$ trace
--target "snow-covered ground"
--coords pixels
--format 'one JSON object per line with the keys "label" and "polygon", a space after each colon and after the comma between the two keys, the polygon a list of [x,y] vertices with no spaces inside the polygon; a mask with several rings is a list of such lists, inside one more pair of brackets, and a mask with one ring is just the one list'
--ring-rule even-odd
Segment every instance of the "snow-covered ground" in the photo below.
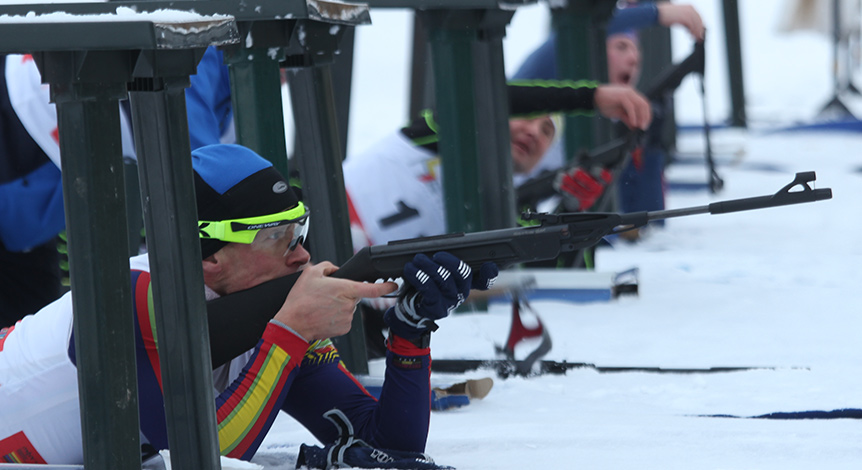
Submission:
{"label": "snow-covered ground", "polygon": [[[776,412],[862,408],[862,273],[862,133],[818,131],[772,132],[778,126],[811,120],[832,94],[830,45],[827,38],[810,33],[776,34],[782,0],[739,2],[750,130],[721,130],[712,135],[725,188],[717,196],[704,191],[670,191],[668,208],[698,206],[719,200],[771,194],[792,180],[796,171],[817,171],[816,186],[833,188],[833,200],[743,213],[673,219],[635,244],[619,243],[596,254],[599,272],[639,268],[639,295],[601,303],[581,304],[544,301],[532,304],[554,341],[547,358],[600,365],[694,368],[754,366],[767,369],[712,374],[602,373],[592,369],[571,370],[565,375],[498,379],[489,396],[462,409],[433,413],[427,450],[438,462],[462,469],[854,469],[862,467],[862,424],[857,420],[769,420],[700,417],[707,414],[754,415]],[[350,148],[360,149],[401,124],[406,117],[406,59],[411,18],[404,12],[373,10],[374,25],[359,30],[353,109]],[[443,321],[431,344],[434,358],[494,358],[494,345],[505,342],[511,316],[502,306],[487,313],[458,315]],[[722,122],[729,112],[718,1],[694,0],[711,32],[707,78],[711,121]],[[509,71],[543,39],[548,23],[545,3],[516,12],[505,44]],[[255,460],[271,468],[292,468],[299,443],[315,440],[287,416],[280,416]],[[685,123],[702,123],[702,108],[693,83],[684,83],[677,95],[678,120]],[[668,181],[705,182],[704,164],[671,165],[667,173]],[[700,133],[680,134],[681,152],[703,152]],[[488,370],[459,375],[433,374],[433,380],[442,382],[494,375]],[[691,42],[681,33],[674,35],[677,56],[687,55]],[[382,54],[395,45],[404,53]]]}
{"label": "snow-covered ground", "polygon": [[[703,414],[759,415],[774,412],[862,408],[858,392],[862,387],[862,318],[859,313],[862,255],[860,212],[862,135],[841,133],[749,134],[727,140],[745,152],[739,162],[718,167],[726,185],[718,200],[772,193],[790,181],[796,171],[817,170],[817,186],[833,188],[834,200],[744,213],[673,219],[638,244],[619,243],[596,254],[599,271],[618,271],[637,266],[640,271],[639,295],[604,303],[582,304],[542,301],[532,305],[551,334],[554,346],[546,358],[608,366],[638,366],[672,368],[767,367],[772,369],[710,374],[603,373],[583,368],[566,374],[498,380],[489,396],[462,409],[433,413],[427,451],[439,461],[462,469],[582,468],[597,469],[856,469],[862,461],[862,426],[857,419],[785,421],[697,417]],[[435,358],[493,358],[495,345],[505,342],[510,320],[508,309],[499,307],[486,314],[459,315],[443,321],[431,344]],[[299,443],[314,440],[289,419],[280,417],[260,451],[290,459]],[[702,192],[669,193],[669,208],[699,206],[718,199]],[[704,180],[702,165],[671,167],[670,180]],[[463,375],[432,374],[439,381],[494,376],[490,371],[476,371]]]}

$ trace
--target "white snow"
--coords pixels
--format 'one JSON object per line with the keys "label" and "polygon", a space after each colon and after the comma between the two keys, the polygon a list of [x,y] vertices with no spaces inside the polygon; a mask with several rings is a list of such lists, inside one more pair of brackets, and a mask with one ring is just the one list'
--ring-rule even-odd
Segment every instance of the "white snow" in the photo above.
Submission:
{"label": "white snow", "polygon": [[[779,127],[813,119],[832,94],[831,47],[828,38],[807,32],[781,36],[776,32],[782,0],[739,1],[749,130],[714,131],[713,143],[725,189],[715,196],[703,191],[668,193],[668,208],[697,206],[720,200],[771,194],[792,180],[796,171],[817,171],[816,187],[832,187],[834,200],[727,215],[699,215],[671,220],[637,244],[619,243],[596,254],[601,272],[640,268],[640,296],[593,304],[538,302],[533,305],[553,338],[553,348],[546,358],[608,366],[633,366],[693,368],[755,366],[771,369],[711,374],[601,373],[588,368],[542,377],[497,379],[489,396],[462,409],[433,413],[427,451],[440,463],[467,469],[856,469],[862,466],[862,424],[857,420],[760,420],[698,417],[703,414],[757,415],[771,412],[862,408],[862,321],[860,317],[862,248],[862,133],[815,131],[770,132]],[[410,14],[401,11],[372,10],[373,25],[358,27],[349,149],[359,151],[406,121]],[[459,315],[443,321],[431,344],[434,358],[494,358],[494,345],[504,343],[510,322],[508,310],[495,308],[488,313]],[[709,27],[707,86],[711,122],[723,122],[730,110],[719,1],[693,0]],[[527,53],[544,40],[548,17],[545,3],[517,10],[506,40],[507,71],[512,72]],[[293,468],[299,444],[317,442],[290,418],[281,415],[254,460],[268,468]],[[694,79],[686,79],[676,96],[678,123],[701,124],[704,116]],[[704,163],[671,165],[667,173],[668,181],[706,182]],[[681,132],[678,145],[683,153],[703,154],[702,135]],[[683,32],[674,32],[675,57],[687,56],[692,43]],[[490,370],[459,375],[432,375],[436,382],[495,375]]]}
{"label": "white snow", "polygon": [[[817,187],[832,187],[834,200],[728,215],[699,215],[672,220],[637,244],[619,243],[596,254],[599,271],[618,271],[637,266],[640,270],[640,294],[605,303],[577,304],[543,301],[533,305],[552,337],[553,348],[546,358],[608,366],[636,366],[669,368],[770,367],[774,369],[708,374],[600,373],[587,368],[560,375],[497,380],[489,396],[462,409],[433,413],[427,451],[438,461],[462,469],[588,468],[593,469],[856,469],[862,459],[862,427],[857,420],[782,421],[696,417],[701,414],[759,415],[773,412],[862,408],[858,392],[862,386],[862,319],[859,314],[862,254],[860,224],[862,134],[807,132],[772,134],[752,132],[734,139],[745,154],[738,163],[718,166],[727,187],[715,198],[706,192],[669,193],[669,208],[697,206],[718,200],[770,194],[791,181],[796,171],[817,170]],[[431,344],[434,358],[493,358],[495,345],[505,342],[510,320],[508,309],[495,307],[489,313],[459,315],[443,321]],[[286,416],[280,416],[261,449],[261,458],[273,453],[290,462],[300,442],[315,443],[312,437]],[[669,180],[705,181],[705,170],[701,164],[670,167]],[[438,382],[495,375],[490,371],[477,371],[462,375],[431,375]],[[777,166],[778,171],[760,171],[760,164]]]}
{"label": "white snow", "polygon": [[[220,15],[202,15],[188,11],[161,9],[151,12],[138,12],[129,7],[122,6],[116,8],[114,13],[96,14],[75,14],[59,11],[43,14],[36,14],[33,10],[24,15],[0,15],[0,23],[9,24],[27,23],[31,24],[50,23],[134,22],[146,21],[160,23],[199,23],[207,21],[223,21],[232,19],[232,16]],[[190,32],[197,32],[201,28],[192,28]]]}

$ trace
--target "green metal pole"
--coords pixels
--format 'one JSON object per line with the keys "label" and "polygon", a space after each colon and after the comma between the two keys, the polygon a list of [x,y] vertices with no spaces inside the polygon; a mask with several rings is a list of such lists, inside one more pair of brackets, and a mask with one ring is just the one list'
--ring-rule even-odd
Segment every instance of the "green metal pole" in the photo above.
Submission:
{"label": "green metal pole", "polygon": [[484,118],[477,119],[478,157],[477,163],[479,168],[482,226],[487,230],[515,227],[516,215],[513,180],[513,166],[511,154],[511,141],[509,129],[509,103],[505,71],[502,39],[505,35],[505,30],[515,11],[495,10],[486,10],[479,26],[479,39],[474,46],[476,115]]}
{"label": "green metal pole", "polygon": [[130,159],[124,159],[124,176],[126,192],[126,210],[128,222],[127,232],[129,239],[129,256],[133,256],[139,254],[141,248],[143,223],[142,202],[140,196],[140,187],[136,161]]}
{"label": "green metal pole", "polygon": [[[607,63],[605,41],[605,24],[609,18],[615,4],[615,0],[571,0],[566,4],[552,10],[552,26],[556,35],[556,54],[558,78],[575,80],[586,79],[596,80],[603,83],[607,83]],[[566,156],[569,161],[573,160],[580,149],[590,149],[611,139],[611,125],[606,120],[582,116],[566,116],[565,125],[565,134]]]}
{"label": "green metal pole", "polygon": [[286,178],[289,174],[285,136],[279,63],[284,57],[283,48],[245,48],[229,47],[224,49],[224,59],[230,70],[231,98],[237,142],[253,150],[271,162]]}
{"label": "green metal pole", "polygon": [[[331,71],[328,64],[287,69],[289,85],[297,132],[296,160],[303,184],[303,198],[308,202],[312,223],[310,249],[313,261],[329,260],[336,264],[342,263],[351,257],[353,253],[349,223],[349,213],[344,188],[342,168],[343,158],[338,137]],[[347,368],[354,374],[368,374],[367,357],[364,340],[364,330],[360,315],[354,315],[350,333],[333,339]]]}
{"label": "green metal pole", "polygon": [[419,11],[430,41],[434,76],[437,114],[439,123],[439,138],[438,149],[441,161],[447,219],[447,232],[473,232],[483,230],[480,193],[475,188],[481,188],[478,165],[478,149],[476,103],[474,91],[474,81],[473,45],[477,39],[474,11],[425,10]]}
{"label": "green metal pole", "polygon": [[433,99],[433,86],[430,67],[428,65],[429,48],[427,34],[421,20],[418,12],[413,12],[413,30],[411,50],[410,95],[408,110],[408,119],[414,119],[424,110],[429,108]]}
{"label": "green metal pole", "polygon": [[[153,304],[158,336],[158,345],[172,466],[177,468],[220,469],[219,446],[216,426],[212,371],[197,217],[184,93],[189,81],[187,77],[154,80],[152,87],[137,88],[130,93],[143,199],[153,291]],[[192,67],[197,63],[189,59]]]}
{"label": "green metal pole", "polygon": [[[640,45],[642,57],[641,79],[637,89],[643,92],[651,85],[650,81],[661,74],[664,69],[673,66],[671,36],[670,29],[665,27],[653,27],[645,29],[640,32]],[[672,94],[668,94],[667,98],[662,98],[664,105],[662,112],[663,121],[661,133],[663,146],[668,149],[674,149],[676,145],[676,126]]]}
{"label": "green metal pole", "polygon": [[[354,255],[349,223],[349,214],[342,171],[343,155],[339,134],[332,66],[345,33],[352,32],[352,26],[328,24],[316,21],[299,21],[292,33],[288,46],[285,50],[286,58],[282,65],[286,72],[296,128],[294,165],[298,168],[303,187],[303,198],[308,204],[312,222],[307,246],[315,263],[326,260],[339,265]],[[355,374],[368,374],[364,329],[360,315],[354,315],[350,333],[332,339],[346,367]]]}
{"label": "green metal pole", "polygon": [[[591,54],[589,47],[591,21],[589,5],[584,1],[572,1],[567,8],[558,8],[552,9],[552,27],[556,35],[556,58],[558,78],[575,80],[589,78],[596,72],[592,69]],[[572,161],[580,148],[594,148],[593,130],[591,118],[584,116],[566,116],[565,121],[565,139],[566,157],[568,161]]]}
{"label": "green metal pole", "polygon": [[[139,424],[133,329],[132,300],[129,279],[128,246],[118,102],[126,94],[125,83],[70,83],[51,83],[51,97],[57,106],[69,256],[73,302],[75,341],[85,466],[91,469],[140,469]],[[85,59],[86,53],[48,53],[41,70],[57,68]]]}
{"label": "green metal pole", "polygon": [[344,27],[345,30],[331,68],[338,134],[340,145],[341,154],[345,159],[347,156],[347,149],[352,81],[352,73],[354,57],[355,26]]}
{"label": "green metal pole", "polygon": [[747,120],[745,108],[745,95],[742,64],[740,30],[738,7],[738,0],[723,0],[722,4],[725,27],[725,35],[728,63],[728,69],[731,100],[731,109],[730,124],[734,127],[747,127]]}

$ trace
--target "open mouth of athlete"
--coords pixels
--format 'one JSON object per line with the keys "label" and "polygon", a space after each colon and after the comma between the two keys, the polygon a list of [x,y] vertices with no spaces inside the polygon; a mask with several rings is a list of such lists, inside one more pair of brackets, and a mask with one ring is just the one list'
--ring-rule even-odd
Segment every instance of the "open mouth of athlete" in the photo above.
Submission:
{"label": "open mouth of athlete", "polygon": [[620,79],[621,83],[627,84],[631,84],[632,74],[628,73],[623,73],[620,75]]}
{"label": "open mouth of athlete", "polygon": [[513,145],[522,153],[526,155],[530,153],[530,147],[528,144],[521,141],[515,141]]}

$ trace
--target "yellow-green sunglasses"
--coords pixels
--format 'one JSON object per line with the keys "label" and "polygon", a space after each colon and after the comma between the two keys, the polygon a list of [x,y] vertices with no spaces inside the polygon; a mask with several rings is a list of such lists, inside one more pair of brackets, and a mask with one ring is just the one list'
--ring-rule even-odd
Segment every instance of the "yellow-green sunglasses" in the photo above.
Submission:
{"label": "yellow-green sunglasses", "polygon": [[303,242],[307,234],[309,214],[307,209],[301,201],[297,206],[289,210],[269,215],[216,221],[199,221],[199,236],[203,239],[216,239],[227,242],[251,244],[253,248],[263,249],[270,248],[283,239],[289,238],[287,252],[292,251]]}

